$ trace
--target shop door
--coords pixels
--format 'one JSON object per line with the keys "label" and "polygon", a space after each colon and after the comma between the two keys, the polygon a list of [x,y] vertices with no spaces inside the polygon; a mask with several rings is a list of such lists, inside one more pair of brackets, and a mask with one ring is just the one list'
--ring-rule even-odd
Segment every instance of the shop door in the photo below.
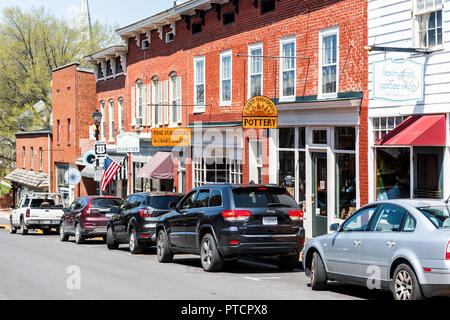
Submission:
{"label": "shop door", "polygon": [[327,171],[327,153],[312,153],[312,200],[312,220],[313,238],[322,235],[327,234],[327,204],[328,194]]}
{"label": "shop door", "polygon": [[442,174],[443,148],[415,148],[415,164],[416,173],[414,198],[433,198],[437,199],[442,198]]}

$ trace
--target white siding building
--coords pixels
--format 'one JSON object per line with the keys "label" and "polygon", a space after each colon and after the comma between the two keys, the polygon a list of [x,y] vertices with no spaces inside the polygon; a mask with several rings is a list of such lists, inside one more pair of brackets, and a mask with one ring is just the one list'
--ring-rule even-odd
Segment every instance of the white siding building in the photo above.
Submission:
{"label": "white siding building", "polygon": [[[368,0],[368,32],[369,44],[372,48],[369,57],[369,201],[393,198],[448,198],[450,194],[449,116],[450,112],[450,0]],[[395,48],[417,49],[409,52],[404,51],[397,52]]]}

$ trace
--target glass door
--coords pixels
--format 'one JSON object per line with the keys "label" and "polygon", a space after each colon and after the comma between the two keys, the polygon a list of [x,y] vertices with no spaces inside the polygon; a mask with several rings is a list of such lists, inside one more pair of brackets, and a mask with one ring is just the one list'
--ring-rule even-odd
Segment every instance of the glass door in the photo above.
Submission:
{"label": "glass door", "polygon": [[311,199],[312,205],[312,209],[313,238],[322,235],[327,234],[327,201],[328,197],[327,172],[327,153],[312,153],[312,195]]}

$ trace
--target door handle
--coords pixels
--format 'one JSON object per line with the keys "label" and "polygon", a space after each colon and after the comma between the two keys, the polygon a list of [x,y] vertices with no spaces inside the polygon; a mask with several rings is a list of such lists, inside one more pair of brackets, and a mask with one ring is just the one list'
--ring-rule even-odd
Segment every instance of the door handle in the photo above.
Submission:
{"label": "door handle", "polygon": [[396,243],[391,241],[388,241],[387,244],[388,247],[392,247],[396,246]]}
{"label": "door handle", "polygon": [[361,246],[361,241],[359,241],[355,240],[354,242],[354,246]]}

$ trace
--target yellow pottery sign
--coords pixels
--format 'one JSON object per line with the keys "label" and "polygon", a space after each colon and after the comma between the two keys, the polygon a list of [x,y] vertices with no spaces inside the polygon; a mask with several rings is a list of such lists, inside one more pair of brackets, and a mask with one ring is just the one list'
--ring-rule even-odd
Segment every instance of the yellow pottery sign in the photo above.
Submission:
{"label": "yellow pottery sign", "polygon": [[152,131],[152,145],[155,147],[191,147],[191,141],[192,133],[190,128],[153,128]]}
{"label": "yellow pottery sign", "polygon": [[276,106],[271,99],[264,96],[257,96],[252,98],[245,104],[243,112],[243,128],[246,129],[267,129],[265,128],[276,129],[278,126],[278,114]]}

